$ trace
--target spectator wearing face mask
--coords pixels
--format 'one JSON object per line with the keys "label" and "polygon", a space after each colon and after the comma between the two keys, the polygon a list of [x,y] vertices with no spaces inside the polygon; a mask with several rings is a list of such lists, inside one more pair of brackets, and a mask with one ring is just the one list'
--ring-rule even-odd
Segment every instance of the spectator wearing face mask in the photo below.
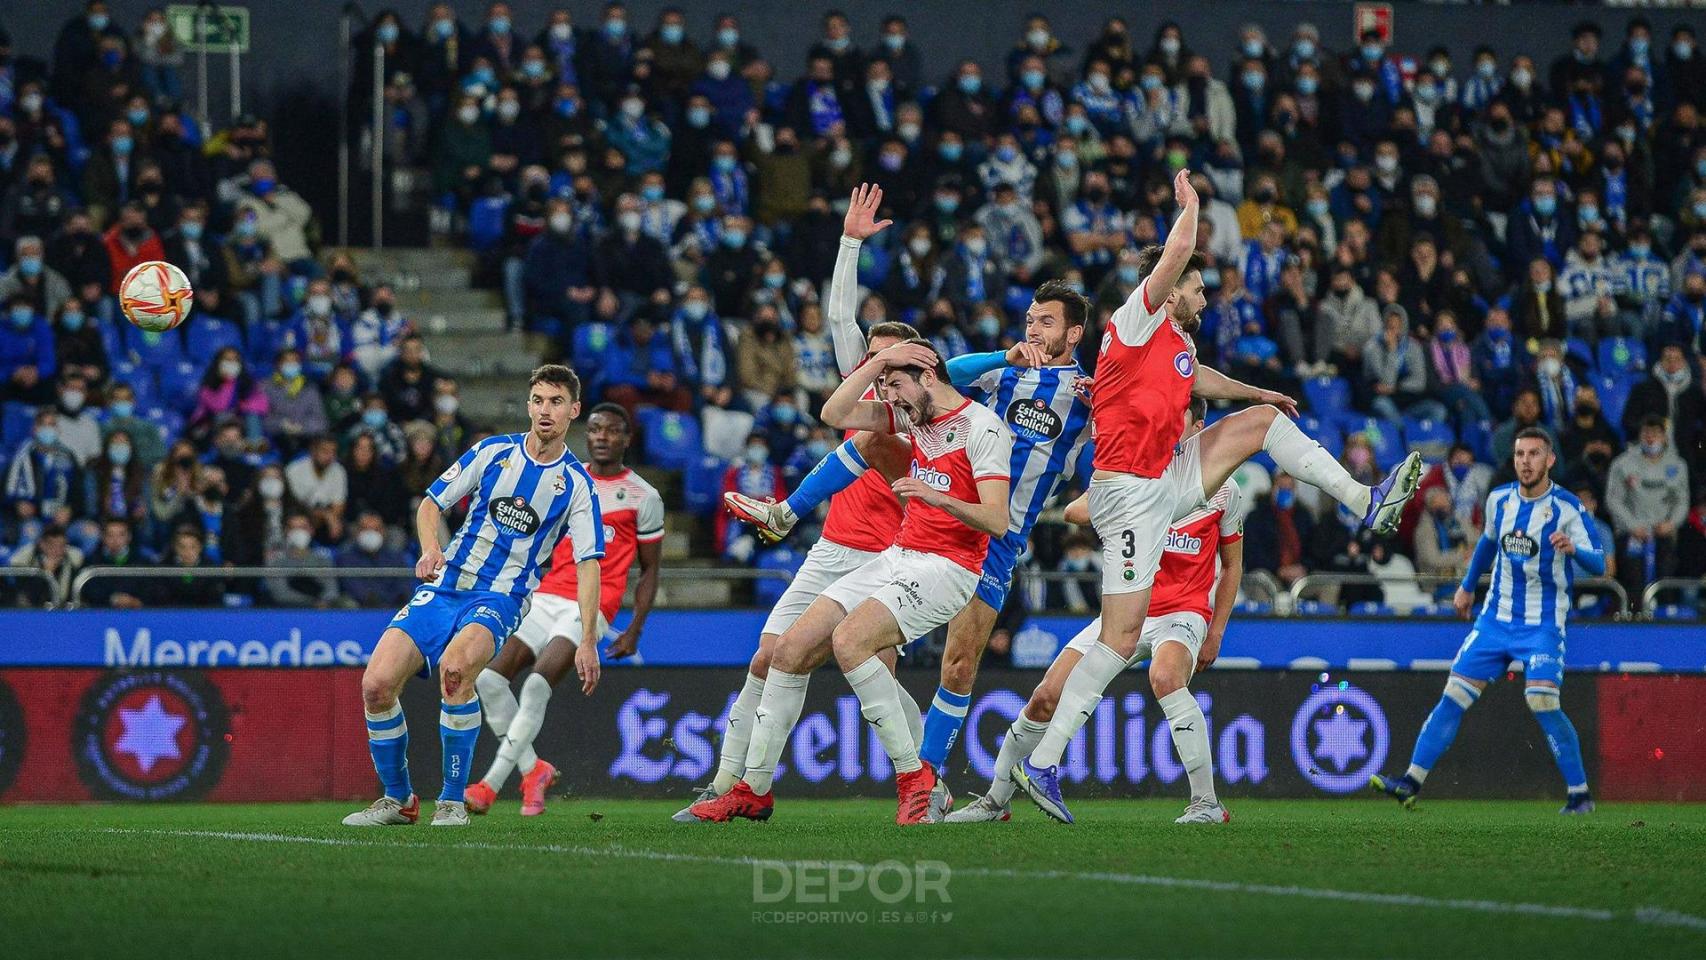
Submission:
{"label": "spectator wearing face mask", "polygon": [[38,519],[62,525],[68,524],[74,517],[84,515],[82,475],[73,452],[60,441],[57,412],[45,407],[36,413],[32,434],[11,452],[5,478],[5,503],[12,518],[20,521]]}
{"label": "spectator wearing face mask", "polygon": [[100,454],[91,460],[85,472],[86,489],[84,502],[93,506],[95,517],[102,520],[118,520],[128,523],[141,523],[146,519],[148,507],[146,492],[147,469],[136,457],[131,435],[122,431],[112,431],[106,438]]}
{"label": "spectator wearing face mask", "polygon": [[369,378],[377,379],[384,367],[398,355],[402,340],[415,330],[412,322],[397,308],[394,289],[388,284],[380,283],[373,288],[369,306],[360,312],[349,328],[350,356]]}
{"label": "spectator wearing face mask", "polygon": [[307,202],[279,180],[270,161],[258,160],[250,165],[248,173],[248,189],[237,203],[238,215],[246,212],[254,214],[257,235],[264,239],[276,255],[297,273],[310,274],[317,270],[313,262],[313,250],[318,242],[318,225]]}
{"label": "spectator wearing face mask", "polygon": [[273,375],[268,378],[264,386],[268,409],[264,419],[265,433],[278,448],[281,455],[289,459],[309,437],[323,433],[328,429],[324,401],[318,388],[307,376],[298,353],[288,349],[279,352]]}
{"label": "spectator wearing face mask", "polygon": [[1007,279],[991,249],[982,227],[973,222],[967,224],[961,232],[957,243],[945,262],[942,292],[962,313],[968,312],[982,302],[1004,296],[1007,286]]}
{"label": "spectator wearing face mask", "polygon": [[310,282],[301,306],[285,325],[279,342],[281,346],[296,350],[301,356],[305,368],[314,379],[324,379],[334,367],[348,358],[352,346],[347,317],[338,312],[330,280],[318,278]]}
{"label": "spectator wearing face mask", "polygon": [[[771,463],[769,446],[764,433],[755,432],[749,436],[742,459],[728,468],[723,477],[722,490],[724,494],[737,492],[753,498],[783,500],[787,494],[781,469]],[[751,528],[732,520],[726,511],[719,511],[714,522],[714,545],[718,556],[743,564],[750,564],[760,544]]]}
{"label": "spectator wearing face mask", "polygon": [[623,302],[624,308],[631,309],[641,301],[666,302],[673,277],[666,249],[660,241],[644,232],[640,198],[633,194],[624,194],[618,199],[616,228],[598,244],[594,272],[597,285],[614,291]]}
{"label": "spectator wearing face mask", "polygon": [[[84,554],[80,549],[69,544],[64,526],[52,525],[45,528],[35,542],[22,547],[13,554],[9,562],[10,567],[38,571],[46,574],[58,585],[58,596],[70,597],[72,584],[84,564]],[[17,598],[19,606],[43,608],[51,601],[53,594],[48,586],[34,577],[19,581]]]}
{"label": "spectator wearing face mask", "polygon": [[1477,529],[1465,526],[1453,510],[1450,494],[1443,487],[1433,487],[1425,494],[1423,512],[1414,534],[1417,572],[1429,576],[1461,577],[1467,566],[1472,547],[1481,532]]}
{"label": "spectator wearing face mask", "polygon": [[165,444],[158,428],[137,415],[134,390],[128,383],[118,382],[108,387],[107,394],[106,418],[102,425],[102,443],[109,442],[114,434],[124,432],[130,439],[134,459],[147,470],[151,470],[165,457]]}
{"label": "spectator wearing face mask", "polygon": [[1619,562],[1623,581],[1632,598],[1639,597],[1646,584],[1675,574],[1677,533],[1687,517],[1690,503],[1688,467],[1666,438],[1667,422],[1659,415],[1648,415],[1641,421],[1635,443],[1613,460],[1606,486],[1606,504],[1621,545]]}
{"label": "spectator wearing face mask", "polygon": [[269,408],[265,392],[248,372],[236,348],[226,348],[214,356],[203,376],[194,408],[187,423],[191,436],[206,437],[218,419],[224,417],[240,417],[245,422],[247,435],[254,438],[264,435],[263,423]]}
{"label": "spectator wearing face mask", "polygon": [[[324,609],[333,606],[338,598],[337,583],[330,575],[304,573],[269,576],[264,582],[265,594],[273,606]],[[283,548],[270,551],[266,561],[266,566],[283,570],[327,567],[332,565],[332,555],[313,544],[312,523],[306,515],[298,513],[286,518]]]}
{"label": "spectator wearing face mask", "polygon": [[[1618,434],[1605,418],[1598,393],[1590,383],[1576,385],[1571,414],[1559,432],[1560,439],[1559,456],[1562,464],[1573,465],[1581,460],[1590,445],[1603,444],[1606,449],[1615,449],[1619,442]],[[1602,474],[1606,464],[1601,464],[1599,468]]]}
{"label": "spectator wearing face mask", "polygon": [[609,345],[602,373],[605,399],[619,404],[631,412],[640,405],[647,404],[678,412],[686,412],[692,409],[692,395],[682,381],[670,337],[659,335],[656,324],[647,311],[636,313]]}
{"label": "spectator wearing face mask", "polygon": [[[440,449],[438,433],[432,423],[416,420],[404,425],[403,430],[407,446],[405,457],[398,465],[396,473],[401,509],[397,512],[397,523],[401,525],[407,521],[407,510],[417,504],[416,499],[450,463],[448,456]],[[382,511],[377,511],[382,520],[386,519]]]}
{"label": "spectator wearing face mask", "polygon": [[1428,368],[1421,346],[1410,333],[1408,314],[1401,306],[1392,303],[1383,310],[1383,332],[1363,345],[1363,370],[1366,386],[1371,396],[1370,407],[1376,415],[1395,423],[1401,423],[1405,415],[1434,420],[1445,419],[1445,410],[1440,403],[1426,395]]}
{"label": "spectator wearing face mask", "polygon": [[362,437],[368,437],[375,443],[377,458],[387,464],[394,464],[400,461],[406,453],[406,440],[400,428],[389,415],[387,402],[381,394],[370,393],[363,397],[360,417],[344,434],[343,445],[346,449],[351,447]]}
{"label": "spectator wearing face mask", "polygon": [[136,265],[144,262],[165,259],[165,250],[159,236],[147,224],[142,207],[138,203],[130,202],[121,207],[117,222],[105,233],[103,240],[112,270],[107,292],[116,294],[123,277]]}
{"label": "spectator wearing face mask", "polygon": [[[465,451],[471,444],[469,439],[473,434],[473,429],[467,418],[460,413],[459,385],[449,377],[438,380],[434,402],[434,411],[429,423],[435,432],[440,456],[448,460],[460,455],[457,451]],[[410,490],[424,490],[424,487],[410,486]]]}
{"label": "spectator wearing face mask", "polygon": [[102,446],[100,423],[89,403],[89,384],[81,373],[69,373],[59,382],[54,409],[58,415],[58,432],[61,443],[71,450],[80,467],[86,465],[98,455]]}
{"label": "spectator wearing face mask", "polygon": [[121,117],[110,122],[104,139],[82,168],[81,195],[91,216],[97,224],[111,221],[116,210],[138,198],[137,184],[141,161],[137,136],[128,120]]}
{"label": "spectator wearing face mask", "polygon": [[1623,413],[1622,425],[1625,437],[1634,437],[1641,424],[1649,418],[1658,417],[1665,421],[1667,437],[1683,457],[1697,456],[1700,448],[1702,423],[1706,418],[1706,397],[1682,347],[1673,343],[1663,347],[1647,378],[1632,388]]}
{"label": "spectator wearing face mask", "polygon": [[1535,372],[1534,385],[1541,399],[1542,423],[1556,437],[1573,414],[1573,406],[1577,399],[1576,374],[1564,361],[1563,343],[1555,340],[1541,341]]}
{"label": "spectator wearing face mask", "polygon": [[18,238],[14,245],[14,261],[12,267],[0,275],[0,302],[11,302],[21,294],[36,312],[47,317],[57,316],[61,307],[73,294],[65,277],[45,263],[45,247],[39,236],[27,235]]}
{"label": "spectator wearing face mask", "polygon": [[383,370],[379,380],[379,392],[383,395],[390,418],[398,423],[430,417],[433,410],[436,381],[444,375],[438,368],[427,362],[425,340],[418,334],[410,334],[404,337],[397,358]]}
{"label": "spectator wearing face mask", "polygon": [[493,152],[491,129],[484,118],[477,97],[463,95],[447,118],[436,142],[433,157],[433,188],[436,195],[455,194],[460,204],[465,205],[473,195],[475,186],[490,162]]}
{"label": "spectator wearing face mask", "polygon": [[[377,513],[364,512],[356,520],[353,533],[335,555],[335,564],[340,568],[365,569],[407,567],[411,560],[404,552],[388,545],[384,523]],[[408,577],[391,578],[352,577],[338,579],[340,593],[356,606],[365,608],[396,607],[405,602],[414,588],[414,582]]]}

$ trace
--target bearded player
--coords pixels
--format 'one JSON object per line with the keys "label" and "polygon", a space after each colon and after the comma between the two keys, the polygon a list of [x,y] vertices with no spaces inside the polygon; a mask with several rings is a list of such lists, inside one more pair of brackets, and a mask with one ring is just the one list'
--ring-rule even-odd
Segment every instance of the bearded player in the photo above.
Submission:
{"label": "bearded player", "polygon": [[[543,814],[547,790],[560,778],[556,766],[538,757],[531,745],[540,730],[551,693],[573,667],[589,696],[598,684],[600,669],[597,641],[607,634],[623,599],[630,570],[637,557],[640,569],[631,621],[609,646],[608,657],[616,660],[633,654],[657,593],[665,510],[658,490],[623,464],[633,431],[628,413],[619,404],[601,403],[590,411],[587,428],[588,467],[603,520],[606,552],[600,563],[599,610],[590,630],[586,629],[577,601],[579,577],[572,537],[561,540],[554,552],[552,570],[543,578],[520,627],[476,680],[490,728],[499,741],[498,752],[485,776],[466,790],[467,809],[473,814],[487,813],[513,770],[521,770],[522,816]],[[533,669],[523,684],[519,702],[511,688],[513,678],[530,665]]]}
{"label": "bearded player", "polygon": [[[1421,456],[1412,452],[1378,487],[1358,483],[1321,445],[1303,434],[1290,419],[1297,411],[1289,397],[1241,384],[1196,363],[1193,335],[1205,303],[1195,242],[1200,202],[1183,169],[1173,183],[1180,214],[1163,245],[1139,252],[1140,283],[1111,319],[1102,340],[1091,406],[1097,442],[1089,498],[1091,522],[1103,545],[1102,626],[1100,637],[1075,665],[1062,686],[1059,705],[1032,755],[1013,769],[1013,775],[1038,805],[1056,819],[1071,822],[1058,783],[1058,764],[1067,744],[1138,648],[1169,527],[1201,505],[1245,460],[1264,450],[1289,474],[1323,489],[1381,534],[1394,529],[1421,476]],[[1195,443],[1181,445],[1185,411],[1191,397],[1248,401],[1260,404],[1234,414],[1200,433]],[[1183,692],[1162,704],[1170,724],[1203,723],[1194,699]]]}
{"label": "bearded player", "polygon": [[[1148,659],[1151,692],[1158,702],[1190,693],[1186,688],[1194,673],[1208,668],[1217,658],[1243,573],[1242,504],[1238,486],[1227,480],[1201,507],[1169,529],[1149,613],[1132,664]],[[944,818],[949,823],[1007,821],[1016,785],[1009,776],[1014,765],[1032,749],[1049,725],[1066,677],[1100,635],[1100,617],[1084,628],[1062,649],[1001,743],[988,793]],[[1207,726],[1188,720],[1168,725],[1191,789],[1191,802],[1177,823],[1225,823],[1231,817],[1216,795]],[[1206,405],[1200,398],[1191,400],[1186,444],[1202,429]],[[1089,523],[1087,496],[1079,498],[1066,508],[1067,521],[1082,524]]]}
{"label": "bearded player", "polygon": [[[946,623],[965,607],[977,589],[990,539],[1007,531],[1012,435],[996,414],[956,392],[943,364],[926,341],[912,340],[890,347],[853,372],[826,401],[821,419],[837,428],[909,435],[912,451],[911,469],[892,488],[906,502],[896,543],[871,562],[831,585],[778,641],[742,779],[726,795],[693,805],[688,812],[699,820],[767,819],[773,811],[772,783],[775,768],[801,711],[812,661],[831,649],[896,770],[898,824],[929,822],[938,814],[931,803],[938,782],[934,767],[918,758],[916,737],[907,728],[900,689],[879,655]],[[860,400],[880,376],[885,401]]]}
{"label": "bearded player", "polygon": [[[777,640],[812,604],[826,587],[873,560],[894,543],[901,524],[901,506],[881,471],[869,471],[865,454],[892,456],[891,451],[873,449],[868,433],[856,441],[850,431],[844,443],[802,481],[800,490],[830,504],[823,531],[765,621],[744,685],[731,703],[714,781],[696,794],[695,804],[726,794],[745,773],[755,714],[763,697]],[[859,253],[863,242],[889,226],[892,221],[876,219],[884,193],[874,185],[863,184],[851,195],[825,309],[839,368],[844,378],[880,351],[919,335],[909,324],[888,322],[872,325],[867,342],[856,321]],[[903,690],[900,694],[916,739],[922,733],[916,702]],[[698,823],[688,807],[673,815],[677,822]],[[888,465],[888,472],[904,471],[904,466]],[[893,651],[883,654],[892,665]],[[820,666],[827,653],[810,666]]]}
{"label": "bearded player", "polygon": [[[397,696],[409,675],[439,673],[444,782],[432,822],[435,827],[468,825],[464,796],[480,724],[480,703],[473,678],[492,657],[497,638],[511,635],[520,621],[522,604],[539,583],[541,563],[567,534],[575,547],[565,559],[579,569],[578,603],[587,632],[582,641],[590,648],[601,596],[597,565],[605,550],[602,519],[592,480],[564,442],[569,424],[579,413],[579,380],[570,368],[550,363],[535,370],[529,380],[528,433],[492,437],[477,443],[430,485],[417,510],[416,529],[422,545],[416,575],[428,581],[393,618],[368,661],[361,684],[370,751],[385,793],[371,805],[343,819],[347,826],[405,825],[419,820],[419,801],[412,789],[407,762],[408,732]],[[439,545],[442,512],[472,494],[466,519],[445,549]]]}

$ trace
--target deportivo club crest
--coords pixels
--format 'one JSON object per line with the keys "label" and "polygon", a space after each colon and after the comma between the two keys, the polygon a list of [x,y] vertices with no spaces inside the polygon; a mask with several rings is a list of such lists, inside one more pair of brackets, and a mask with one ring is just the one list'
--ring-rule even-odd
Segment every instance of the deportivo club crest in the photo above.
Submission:
{"label": "deportivo club crest", "polygon": [[566,491],[567,483],[565,476],[561,471],[553,476],[552,483],[553,492],[558,495],[562,495]]}

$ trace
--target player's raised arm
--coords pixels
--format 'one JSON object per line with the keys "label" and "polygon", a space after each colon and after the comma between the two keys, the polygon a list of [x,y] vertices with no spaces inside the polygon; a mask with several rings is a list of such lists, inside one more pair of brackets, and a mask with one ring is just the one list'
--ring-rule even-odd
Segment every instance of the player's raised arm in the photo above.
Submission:
{"label": "player's raised arm", "polygon": [[891,368],[906,367],[934,368],[938,362],[934,351],[921,343],[901,342],[887,348],[851,372],[825,402],[820,418],[827,425],[840,430],[864,430],[883,433],[905,433],[906,423],[897,421],[895,409],[888,403],[861,399],[867,388]]}
{"label": "player's raised arm", "polygon": [[1139,287],[1137,293],[1147,299],[1147,307],[1156,308],[1168,298],[1182,275],[1196,247],[1197,229],[1199,210],[1199,197],[1190,182],[1190,170],[1181,168],[1174,180],[1175,200],[1181,210],[1163,246],[1162,256],[1149,275]]}
{"label": "player's raised arm", "polygon": [[857,277],[859,254],[863,242],[892,224],[892,220],[876,220],[883,196],[883,190],[876,184],[862,184],[852,192],[834,268],[825,312],[833,342],[838,368],[843,376],[847,376],[865,356],[866,342],[858,327],[856,316],[858,289]]}
{"label": "player's raised arm", "polygon": [[1270,404],[1277,407],[1290,418],[1297,419],[1299,415],[1295,400],[1285,394],[1260,388],[1241,382],[1205,365],[1198,364],[1192,387],[1192,395],[1209,400],[1219,399]]}

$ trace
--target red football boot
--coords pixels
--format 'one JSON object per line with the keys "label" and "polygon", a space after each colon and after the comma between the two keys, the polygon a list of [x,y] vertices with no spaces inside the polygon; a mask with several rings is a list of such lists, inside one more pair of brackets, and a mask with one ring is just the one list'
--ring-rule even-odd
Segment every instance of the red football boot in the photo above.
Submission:
{"label": "red football boot", "polygon": [[729,791],[718,797],[693,804],[687,811],[701,822],[723,823],[738,818],[759,821],[767,820],[773,814],[774,804],[773,794],[756,795],[744,780],[736,783]]}
{"label": "red football boot", "polygon": [[523,800],[520,812],[522,816],[537,816],[545,811],[546,791],[560,780],[560,772],[547,761],[540,759],[529,773],[522,778],[521,787]]}
{"label": "red football boot", "polygon": [[907,825],[937,822],[932,810],[932,795],[938,780],[932,765],[926,761],[918,770],[897,775],[896,782],[898,801],[896,821],[899,825]]}

